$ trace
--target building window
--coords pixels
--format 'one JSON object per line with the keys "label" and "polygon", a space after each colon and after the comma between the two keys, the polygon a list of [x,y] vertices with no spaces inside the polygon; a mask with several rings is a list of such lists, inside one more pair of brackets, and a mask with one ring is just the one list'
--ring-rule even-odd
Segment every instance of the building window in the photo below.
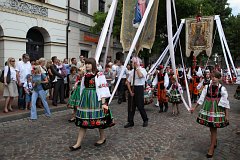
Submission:
{"label": "building window", "polygon": [[105,12],[105,1],[103,0],[99,0],[99,11],[101,12]]}
{"label": "building window", "polygon": [[85,50],[81,50],[80,53],[80,55],[86,57],[84,58],[88,58],[89,51]]}
{"label": "building window", "polygon": [[84,13],[88,13],[88,0],[80,0],[80,10]]}

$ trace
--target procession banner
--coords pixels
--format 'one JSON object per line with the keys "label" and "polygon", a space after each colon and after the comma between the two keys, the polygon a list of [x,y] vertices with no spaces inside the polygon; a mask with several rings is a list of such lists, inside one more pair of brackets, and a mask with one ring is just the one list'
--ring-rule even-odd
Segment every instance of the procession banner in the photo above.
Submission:
{"label": "procession banner", "polygon": [[[121,45],[122,43],[123,51],[125,52],[129,51],[130,48],[134,37],[141,21],[143,16],[144,15],[149,2],[149,0],[123,0],[123,5],[122,22],[120,38]],[[158,0],[154,0],[154,2],[153,7],[152,7],[143,30],[141,34],[137,44],[135,48],[137,54],[142,48],[151,49],[155,40],[156,26],[157,20],[158,6],[159,2]]]}
{"label": "procession banner", "polygon": [[210,17],[203,17],[202,16],[201,21],[197,21],[197,19],[186,19],[186,56],[189,57],[192,51],[193,53],[194,51],[193,55],[196,56],[202,52],[202,51],[206,51],[207,56],[210,57],[212,52],[212,45],[213,31],[214,17],[212,16],[208,16]]}

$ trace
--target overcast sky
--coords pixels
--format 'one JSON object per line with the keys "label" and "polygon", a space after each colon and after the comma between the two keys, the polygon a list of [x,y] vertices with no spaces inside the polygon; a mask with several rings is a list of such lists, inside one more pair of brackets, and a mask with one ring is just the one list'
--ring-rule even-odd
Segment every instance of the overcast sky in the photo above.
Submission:
{"label": "overcast sky", "polygon": [[232,14],[234,15],[238,15],[239,12],[240,14],[240,0],[228,0],[228,4],[229,2],[231,9],[232,7]]}

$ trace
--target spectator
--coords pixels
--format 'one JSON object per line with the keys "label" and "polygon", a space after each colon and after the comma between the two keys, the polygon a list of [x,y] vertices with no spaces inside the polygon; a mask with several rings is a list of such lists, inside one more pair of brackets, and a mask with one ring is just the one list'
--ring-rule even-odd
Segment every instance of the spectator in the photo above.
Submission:
{"label": "spectator", "polygon": [[84,56],[80,55],[79,57],[80,61],[78,62],[77,63],[77,68],[81,68],[84,67],[85,63],[84,58],[85,60]]}
{"label": "spectator", "polygon": [[53,64],[50,66],[51,70],[51,71],[53,75],[51,79],[52,79],[54,83],[55,82],[54,86],[53,97],[52,105],[57,106],[57,103],[58,95],[60,95],[60,103],[62,104],[66,104],[66,102],[64,100],[64,75],[63,77],[61,69],[59,69],[60,67],[58,65],[58,60],[56,56],[53,56],[52,59]]}
{"label": "spectator", "polygon": [[27,81],[24,83],[23,88],[24,86],[25,95],[25,99],[26,105],[25,109],[27,110],[31,108],[31,102],[33,89],[32,80],[32,75],[28,74],[30,75],[27,75]]}
{"label": "spectator", "polygon": [[42,83],[47,83],[48,81],[48,80],[45,74],[41,74],[41,71],[40,66],[35,66],[34,69],[33,80],[32,78],[33,85],[32,102],[31,112],[31,116],[30,119],[32,120],[36,120],[37,118],[36,102],[38,97],[40,97],[42,101],[44,107],[45,115],[50,118],[51,114],[46,98],[46,93],[43,89],[42,87]]}
{"label": "spectator", "polygon": [[[15,59],[10,57],[11,58],[8,58],[7,64],[4,68],[4,86],[3,97],[5,97],[5,107],[3,112],[6,113],[9,111],[13,111],[12,106],[13,99],[18,96],[17,85],[16,86],[17,78],[17,73],[15,67]],[[9,69],[10,69],[11,79],[10,83],[8,85],[7,80],[7,74]]]}
{"label": "spectator", "polygon": [[18,105],[19,109],[25,109],[25,93],[23,87],[23,85],[26,80],[27,75],[32,73],[31,72],[32,68],[30,63],[29,60],[29,55],[27,54],[23,54],[22,57],[22,61],[19,61],[16,66],[17,73],[19,74],[18,79],[18,95],[19,93],[18,101]]}
{"label": "spectator", "polygon": [[76,58],[71,58],[71,66],[73,66],[77,67],[77,62]]}
{"label": "spectator", "polygon": [[[51,80],[52,86],[53,88],[54,85],[54,84],[51,79],[52,76],[53,78],[53,75],[51,71],[50,66],[52,65],[52,61],[50,60],[48,61],[47,62],[46,67],[48,74],[50,82]],[[52,95],[53,89],[52,88],[50,89],[49,90],[49,95],[48,95],[50,100],[52,100],[52,97],[53,93]]]}

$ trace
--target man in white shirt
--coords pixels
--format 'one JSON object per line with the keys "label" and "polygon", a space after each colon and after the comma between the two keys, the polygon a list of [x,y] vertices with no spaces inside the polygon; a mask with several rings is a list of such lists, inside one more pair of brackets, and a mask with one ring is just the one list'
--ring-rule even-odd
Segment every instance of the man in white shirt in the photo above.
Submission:
{"label": "man in white shirt", "polygon": [[80,61],[78,62],[77,63],[77,68],[81,68],[85,65],[84,56],[80,55],[79,57]]}
{"label": "man in white shirt", "polygon": [[123,127],[126,128],[133,127],[134,125],[134,118],[136,107],[137,107],[140,113],[143,120],[143,127],[147,127],[148,125],[148,118],[146,112],[144,108],[144,88],[146,80],[147,73],[145,69],[141,67],[139,61],[141,60],[137,57],[134,57],[132,60],[133,69],[130,71],[128,79],[126,81],[127,86],[130,93],[129,92],[128,103],[128,123]]}
{"label": "man in white shirt", "polygon": [[118,87],[118,104],[121,104],[122,102],[126,102],[125,88],[126,88],[125,86],[127,85],[125,85],[127,74],[128,76],[128,72],[127,68],[123,66],[123,63],[119,60],[117,64],[118,64],[118,66],[116,70],[116,76],[115,74],[116,78],[117,79],[118,79],[117,77],[120,77],[120,74],[122,70],[124,70],[123,75],[121,78],[121,80]]}
{"label": "man in white shirt", "polygon": [[23,85],[26,81],[26,78],[28,74],[31,74],[32,66],[31,68],[31,63],[29,61],[30,59],[28,54],[23,54],[22,57],[22,61],[19,61],[16,65],[16,70],[18,73],[19,77],[17,77],[18,85],[18,90],[19,94],[18,101],[18,105],[19,109],[24,110],[26,105],[25,104],[25,94],[24,90]]}

